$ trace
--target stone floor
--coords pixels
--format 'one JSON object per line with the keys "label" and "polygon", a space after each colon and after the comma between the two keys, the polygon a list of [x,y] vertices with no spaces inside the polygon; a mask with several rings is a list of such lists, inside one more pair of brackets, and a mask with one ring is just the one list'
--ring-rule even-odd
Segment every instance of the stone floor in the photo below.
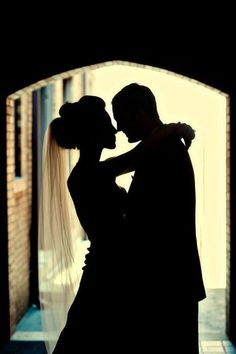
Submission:
{"label": "stone floor", "polygon": [[199,332],[200,340],[206,341],[213,340],[227,340],[225,322],[226,324],[225,309],[225,289],[207,289],[207,296],[204,300],[199,303]]}
{"label": "stone floor", "polygon": [[225,322],[226,324],[225,309],[225,289],[207,289],[207,298],[200,302],[199,311],[199,342],[200,354],[236,354],[236,349],[233,345],[229,340],[226,334],[226,329]]}

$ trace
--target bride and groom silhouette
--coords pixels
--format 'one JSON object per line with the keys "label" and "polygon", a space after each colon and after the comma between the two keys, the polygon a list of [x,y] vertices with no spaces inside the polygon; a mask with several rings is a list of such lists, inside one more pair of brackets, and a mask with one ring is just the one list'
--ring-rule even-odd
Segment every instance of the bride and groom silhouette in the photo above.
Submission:
{"label": "bride and groom silhouette", "polygon": [[[133,354],[138,349],[145,353],[157,352],[168,353],[178,352],[192,354],[198,354],[198,302],[205,297],[205,293],[197,246],[195,226],[195,191],[194,174],[188,150],[195,135],[190,125],[179,123],[163,124],[158,114],[155,97],[148,87],[133,83],[124,87],[113,97],[112,104],[114,118],[117,123],[117,130],[112,125],[110,117],[105,108],[105,102],[100,97],[85,95],[77,102],[63,104],[59,111],[60,117],[55,119],[50,123],[48,144],[66,149],[79,149],[80,156],[67,181],[67,185],[80,223],[90,242],[90,247],[85,259],[80,285],[68,313],[65,325],[52,352],[53,354],[94,352],[109,353],[128,351]],[[133,149],[121,155],[102,161],[100,157],[104,148],[112,149],[116,147],[115,135],[117,131],[124,131],[129,142],[139,142]],[[116,184],[116,176],[133,171],[135,172],[128,192]],[[67,187],[61,184],[62,189]],[[51,161],[55,158],[50,156]]]}

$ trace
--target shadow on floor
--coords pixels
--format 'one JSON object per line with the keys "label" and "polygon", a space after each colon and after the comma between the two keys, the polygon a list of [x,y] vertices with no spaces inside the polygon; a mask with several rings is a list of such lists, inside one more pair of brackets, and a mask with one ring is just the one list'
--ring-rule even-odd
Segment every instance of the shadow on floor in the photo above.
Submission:
{"label": "shadow on floor", "polygon": [[26,341],[11,341],[1,348],[0,349],[0,353],[3,354],[47,354],[46,348],[45,347],[44,342]]}

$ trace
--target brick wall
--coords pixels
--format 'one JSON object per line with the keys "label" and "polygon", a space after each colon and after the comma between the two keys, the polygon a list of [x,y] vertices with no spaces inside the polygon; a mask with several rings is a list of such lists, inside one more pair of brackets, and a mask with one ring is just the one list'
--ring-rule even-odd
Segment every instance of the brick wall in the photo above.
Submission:
{"label": "brick wall", "polygon": [[[7,206],[8,228],[8,243],[9,257],[8,261],[9,275],[9,290],[10,334],[14,333],[17,324],[24,314],[29,306],[30,292],[30,256],[31,252],[30,233],[31,229],[32,177],[32,91],[40,88],[50,83],[54,84],[52,119],[58,116],[58,110],[62,103],[62,82],[63,78],[70,77],[70,73],[63,73],[50,80],[37,83],[12,95],[7,98],[7,124],[6,128],[7,134]],[[20,99],[21,103],[20,107],[21,121],[21,177],[15,177],[15,131],[14,100]],[[82,74],[80,71],[72,77],[73,87],[73,96],[71,100],[77,100],[82,94]]]}
{"label": "brick wall", "polygon": [[29,237],[31,218],[31,188],[32,184],[31,177],[32,162],[31,133],[32,128],[31,111],[31,96],[27,92],[21,94],[21,143],[22,148],[21,157],[22,176],[16,178],[15,173],[15,146],[14,101],[15,97],[11,96],[7,100],[7,189],[8,228],[9,268],[9,280],[10,322],[10,333],[14,332],[16,324],[22,316],[28,307],[29,291],[29,271],[30,249],[30,241]]}

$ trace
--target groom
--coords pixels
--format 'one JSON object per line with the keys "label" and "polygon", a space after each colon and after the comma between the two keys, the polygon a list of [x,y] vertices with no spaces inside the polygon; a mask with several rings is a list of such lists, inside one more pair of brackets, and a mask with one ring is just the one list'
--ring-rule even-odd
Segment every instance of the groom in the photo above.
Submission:
{"label": "groom", "polygon": [[[126,218],[126,237],[124,241],[127,247],[126,270],[126,290],[129,307],[126,320],[127,328],[132,326],[136,345],[146,353],[167,353],[198,354],[198,302],[206,297],[205,293],[197,245],[195,225],[195,185],[193,167],[185,144],[173,135],[137,163],[131,185],[128,192],[128,200]],[[125,133],[130,143],[142,140],[157,129],[161,129],[163,125],[158,114],[155,97],[148,87],[133,83],[126,86],[113,97],[112,104],[113,114],[117,124],[117,130]]]}

